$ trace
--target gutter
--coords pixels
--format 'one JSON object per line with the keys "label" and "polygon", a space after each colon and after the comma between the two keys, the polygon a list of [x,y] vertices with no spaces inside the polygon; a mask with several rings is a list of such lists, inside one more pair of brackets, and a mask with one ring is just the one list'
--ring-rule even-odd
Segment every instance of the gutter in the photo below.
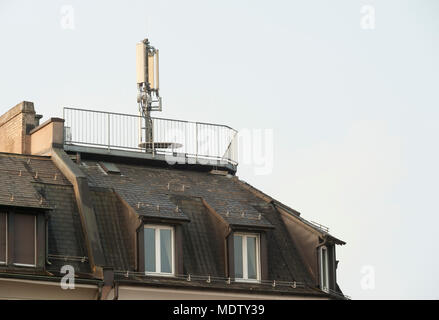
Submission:
{"label": "gutter", "polygon": [[[28,280],[41,281],[56,282],[60,282],[62,278],[63,277],[57,276],[42,275],[20,274],[12,273],[0,272],[0,279],[13,279]],[[75,283],[87,285],[98,285],[103,281],[95,279],[75,278]]]}
{"label": "gutter", "polygon": [[119,299],[119,286],[139,287],[161,289],[165,289],[187,291],[197,291],[218,292],[232,294],[262,295],[279,296],[288,296],[293,297],[295,296],[323,298],[330,298],[330,294],[313,287],[309,287],[303,288],[309,292],[297,292],[282,290],[273,291],[262,288],[254,288],[249,289],[245,288],[234,288],[195,286],[188,286],[183,284],[155,283],[144,283],[140,281],[127,279],[127,280],[120,279],[115,281],[115,288],[117,287],[115,294],[114,301]]}

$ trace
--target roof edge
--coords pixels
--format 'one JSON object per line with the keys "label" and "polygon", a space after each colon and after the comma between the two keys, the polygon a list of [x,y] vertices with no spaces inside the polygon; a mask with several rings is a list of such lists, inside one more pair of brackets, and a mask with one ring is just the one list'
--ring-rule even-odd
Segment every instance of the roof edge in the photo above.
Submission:
{"label": "roof edge", "polygon": [[235,176],[235,181],[239,183],[242,187],[251,192],[256,196],[261,199],[268,203],[272,204],[276,210],[280,209],[284,211],[289,215],[297,219],[304,224],[319,234],[322,238],[327,238],[333,241],[337,244],[343,245],[347,243],[320,229],[313,224],[302,217],[300,212],[267,195],[267,194],[256,188],[247,182],[242,180]]}

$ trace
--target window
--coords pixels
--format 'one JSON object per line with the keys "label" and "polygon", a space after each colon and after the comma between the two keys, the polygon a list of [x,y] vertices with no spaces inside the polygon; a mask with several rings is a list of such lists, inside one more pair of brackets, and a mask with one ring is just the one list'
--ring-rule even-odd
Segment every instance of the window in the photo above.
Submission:
{"label": "window", "polygon": [[329,290],[329,285],[328,256],[328,251],[327,247],[323,246],[321,247],[320,248],[320,271],[321,289],[326,292],[330,291]]}
{"label": "window", "polygon": [[20,213],[14,215],[14,264],[20,266],[36,266],[36,216],[29,214],[24,214]]}
{"label": "window", "polygon": [[174,275],[174,229],[171,227],[146,225],[144,228],[145,272],[147,274]]}
{"label": "window", "polygon": [[234,236],[234,262],[235,280],[242,281],[258,281],[260,278],[260,263],[259,240],[259,236],[254,234],[246,234],[236,233]]}
{"label": "window", "polygon": [[[40,237],[44,239],[45,231],[42,227],[40,231],[38,231],[37,219],[41,219],[40,222],[43,222],[44,216],[31,213],[9,211],[7,212],[0,212],[0,265],[10,264],[21,267],[36,267],[38,262],[37,256],[39,251],[43,255],[45,254],[44,243],[37,244],[37,233],[41,232]],[[44,260],[40,260],[40,267],[43,267]]]}
{"label": "window", "polygon": [[8,237],[7,228],[7,214],[3,212],[0,212],[0,264],[6,264],[7,260],[7,253],[8,255],[7,248],[7,235]]}

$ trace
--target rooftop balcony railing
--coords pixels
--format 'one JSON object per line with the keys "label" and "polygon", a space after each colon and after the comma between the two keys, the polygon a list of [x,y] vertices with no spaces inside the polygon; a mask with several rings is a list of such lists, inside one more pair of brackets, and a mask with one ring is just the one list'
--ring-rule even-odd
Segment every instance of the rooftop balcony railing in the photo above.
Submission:
{"label": "rooftop balcony railing", "polygon": [[128,151],[142,153],[147,153],[152,156],[177,157],[182,157],[193,163],[208,163],[212,160],[223,164],[237,165],[237,131],[224,125],[159,118],[152,117],[152,141],[146,141],[145,118],[137,115],[98,111],[65,107],[63,111],[63,117],[65,121],[64,140],[65,146],[76,146],[91,147],[103,149]]}

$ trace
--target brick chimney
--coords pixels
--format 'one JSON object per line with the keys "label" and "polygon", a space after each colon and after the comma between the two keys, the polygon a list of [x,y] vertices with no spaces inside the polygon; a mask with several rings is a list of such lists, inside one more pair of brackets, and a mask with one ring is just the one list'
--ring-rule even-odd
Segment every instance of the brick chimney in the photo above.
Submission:
{"label": "brick chimney", "polygon": [[0,152],[26,154],[30,154],[30,138],[29,133],[36,125],[37,119],[33,103],[31,102],[23,101],[12,108],[0,117]]}
{"label": "brick chimney", "polygon": [[63,148],[63,132],[64,120],[57,118],[51,118],[42,124],[39,123],[42,116],[35,113],[34,106],[32,102],[23,101],[8,111],[4,114],[0,116],[0,152],[23,154],[29,154],[48,155],[53,147]]}

